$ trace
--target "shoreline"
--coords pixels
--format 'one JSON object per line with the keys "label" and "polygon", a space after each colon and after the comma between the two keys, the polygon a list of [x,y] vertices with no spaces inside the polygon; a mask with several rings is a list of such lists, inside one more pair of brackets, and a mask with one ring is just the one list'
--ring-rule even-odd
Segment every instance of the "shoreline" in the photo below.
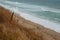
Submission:
{"label": "shoreline", "polygon": [[[4,21],[6,21],[6,25],[9,30],[9,31],[8,30],[6,30],[7,32],[12,33],[10,31],[13,31],[16,30],[15,32],[13,32],[14,34],[13,35],[17,35],[15,34],[16,31],[19,37],[18,38],[21,38],[22,40],[31,40],[32,39],[32,40],[42,40],[43,39],[43,40],[55,40],[56,39],[56,40],[60,40],[60,33],[58,33],[50,29],[46,28],[43,25],[39,25],[39,24],[35,23],[25,19],[23,17],[17,15],[15,13],[13,17],[13,20],[11,21],[11,23],[10,23],[10,18],[12,13],[14,12],[11,12],[11,11],[2,7],[0,7],[0,16],[2,16],[3,19],[4,19]],[[11,24],[11,29],[10,26],[9,27],[7,26],[8,24]],[[4,30],[6,29],[4,25],[4,28],[3,28]],[[4,23],[3,24],[5,25]],[[15,25],[17,25],[15,26]],[[16,28],[14,29],[14,28]],[[18,30],[18,29],[20,29]],[[21,34],[19,35],[19,34]],[[22,34],[24,34],[22,35]],[[22,37],[22,36],[24,36]],[[27,37],[27,36],[29,36]],[[0,23],[1,24],[1,23]],[[5,29],[4,29],[5,28]],[[21,32],[21,33],[20,33]],[[14,36],[15,37],[15,36]],[[17,38],[17,37],[16,37]],[[17,40],[18,40],[18,39]],[[20,40],[20,39],[19,40]]]}
{"label": "shoreline", "polygon": [[[43,19],[32,16],[28,14],[23,14],[19,15],[21,16],[27,20],[31,21],[40,25],[43,25],[45,27],[55,31],[60,33],[60,25],[57,23],[52,22],[48,20]],[[38,21],[37,22],[37,20],[38,20]]]}
{"label": "shoreline", "polygon": [[[52,22],[48,20],[38,18],[30,15],[26,13],[19,12],[19,10],[12,9],[5,7],[5,8],[10,10],[10,11],[15,13],[17,15],[22,17],[27,20],[31,21],[40,25],[42,25],[47,28],[55,31],[60,33],[60,25],[56,23]],[[5,6],[3,5],[2,5],[3,7]],[[30,17],[29,18],[29,16],[30,16]],[[38,20],[38,21],[37,22],[37,20]]]}
{"label": "shoreline", "polygon": [[[17,20],[20,20],[20,23],[19,24],[23,23],[24,25],[27,26],[24,24],[24,22],[29,24],[29,25],[32,25],[32,24],[36,26],[42,26],[43,28],[46,28],[54,31],[60,33],[60,32],[59,32],[55,30],[53,28],[50,28],[51,26],[48,25],[46,26],[46,24],[45,24],[46,22],[49,23],[49,21],[43,20],[43,19],[37,18],[30,15],[29,14],[26,14],[24,15],[24,13],[23,14],[19,14],[19,12],[16,12],[14,11],[12,13],[14,12],[14,17],[13,18],[14,20],[12,20],[17,22]],[[9,10],[11,12],[12,10],[6,9]],[[34,20],[33,19],[31,19],[33,17],[34,18]],[[36,20],[40,20],[40,22]],[[15,17],[16,15],[18,18]],[[11,14],[8,14],[8,15],[11,15]],[[45,22],[44,24],[42,22]],[[29,18],[28,16],[30,16]],[[37,19],[35,20],[35,18]],[[52,27],[54,27],[53,25]],[[22,18],[20,19],[20,18]],[[18,19],[16,20],[16,19]],[[30,23],[32,23],[30,24]],[[3,6],[2,6],[3,7]],[[42,20],[42,21],[41,20]],[[41,22],[41,23],[40,22]],[[42,23],[42,24],[41,23]]]}

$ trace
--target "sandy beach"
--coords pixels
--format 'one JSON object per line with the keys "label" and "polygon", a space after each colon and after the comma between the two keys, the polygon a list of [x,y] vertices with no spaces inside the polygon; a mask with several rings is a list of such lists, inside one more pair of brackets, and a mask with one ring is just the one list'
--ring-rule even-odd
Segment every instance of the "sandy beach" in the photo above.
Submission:
{"label": "sandy beach", "polygon": [[[56,31],[46,28],[42,25],[40,25],[38,24],[25,19],[23,17],[19,16],[16,14],[15,13],[15,12],[11,12],[11,11],[1,6],[0,7],[0,40],[60,40],[60,33],[57,33]],[[11,21],[11,16],[13,13],[14,13],[14,14],[12,19]]]}

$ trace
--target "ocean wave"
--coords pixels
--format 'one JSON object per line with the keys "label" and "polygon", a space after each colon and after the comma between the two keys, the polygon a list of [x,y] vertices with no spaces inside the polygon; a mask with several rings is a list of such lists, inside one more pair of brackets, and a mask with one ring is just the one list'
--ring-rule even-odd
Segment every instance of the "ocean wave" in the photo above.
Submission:
{"label": "ocean wave", "polygon": [[13,2],[9,1],[5,1],[5,3],[10,4],[12,6],[20,8],[26,10],[24,11],[35,12],[41,12],[48,11],[58,13],[60,13],[60,9],[51,8],[46,6],[41,6],[33,5],[25,3]]}

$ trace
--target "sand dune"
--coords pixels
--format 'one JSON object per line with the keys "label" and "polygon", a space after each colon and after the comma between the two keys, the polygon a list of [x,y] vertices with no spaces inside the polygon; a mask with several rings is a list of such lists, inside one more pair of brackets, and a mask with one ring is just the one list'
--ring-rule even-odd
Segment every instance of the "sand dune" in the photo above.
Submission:
{"label": "sand dune", "polygon": [[0,6],[0,40],[60,40],[60,33],[58,33],[54,31],[44,27],[43,26],[32,22],[23,18],[22,17],[15,14],[13,16],[12,21],[11,18],[13,12],[11,12],[7,9],[4,8]]}

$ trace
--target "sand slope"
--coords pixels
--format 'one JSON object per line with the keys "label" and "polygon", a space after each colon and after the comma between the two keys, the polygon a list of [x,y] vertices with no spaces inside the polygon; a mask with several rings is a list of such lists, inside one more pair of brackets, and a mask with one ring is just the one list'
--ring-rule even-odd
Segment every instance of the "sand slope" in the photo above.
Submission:
{"label": "sand slope", "polygon": [[20,16],[14,14],[12,21],[11,18],[12,12],[11,12],[8,10],[2,7],[0,7],[0,40],[60,40],[60,33],[58,33],[52,30],[46,28],[41,25],[34,23],[30,21],[26,20]]}

